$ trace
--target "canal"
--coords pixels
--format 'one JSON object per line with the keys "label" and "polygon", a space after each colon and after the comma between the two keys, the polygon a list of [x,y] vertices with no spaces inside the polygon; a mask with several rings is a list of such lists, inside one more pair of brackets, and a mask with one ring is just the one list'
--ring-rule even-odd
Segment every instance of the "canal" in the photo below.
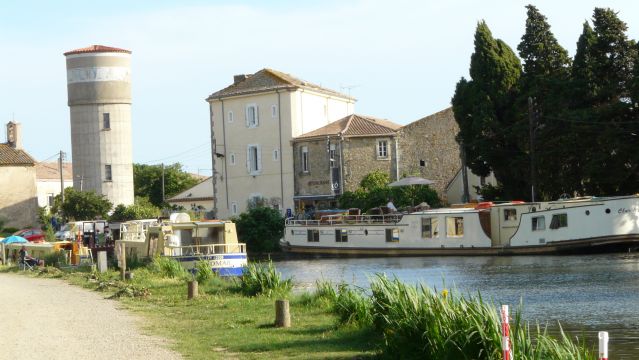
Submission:
{"label": "canal", "polygon": [[285,277],[292,277],[297,290],[312,289],[317,279],[329,280],[335,283],[343,282],[367,289],[371,277],[377,273],[385,273],[390,277],[396,276],[404,282],[413,284],[422,283],[438,289],[447,288],[464,294],[480,292],[485,299],[492,299],[495,304],[510,304],[512,309],[522,301],[524,305],[523,317],[534,323],[547,324],[555,330],[557,321],[572,335],[585,335],[589,342],[595,341],[598,331],[608,331],[610,336],[610,359],[639,359],[639,253],[567,256],[465,257],[354,258],[293,260],[281,261],[275,264]]}

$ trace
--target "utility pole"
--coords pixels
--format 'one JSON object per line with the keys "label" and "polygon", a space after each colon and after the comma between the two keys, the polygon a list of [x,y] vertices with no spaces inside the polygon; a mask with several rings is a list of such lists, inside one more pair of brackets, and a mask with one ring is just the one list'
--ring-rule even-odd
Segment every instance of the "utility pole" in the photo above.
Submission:
{"label": "utility pole", "polygon": [[531,201],[535,203],[535,191],[536,179],[535,172],[534,141],[534,137],[536,118],[535,120],[536,115],[535,111],[532,97],[528,97],[529,124],[530,146],[530,170],[531,192]]}
{"label": "utility pole", "polygon": [[462,201],[465,203],[469,202],[470,200],[467,169],[466,153],[465,146],[462,139],[460,143],[460,147],[461,153],[460,151],[461,161],[462,180],[463,190]]}
{"label": "utility pole", "polygon": [[162,174],[162,197],[163,203],[165,200],[165,168],[163,163],[161,164]]}
{"label": "utility pole", "polygon": [[65,155],[63,151],[61,150],[59,154],[59,168],[60,178],[61,198],[63,204],[64,202],[64,187],[63,168],[63,160]]}

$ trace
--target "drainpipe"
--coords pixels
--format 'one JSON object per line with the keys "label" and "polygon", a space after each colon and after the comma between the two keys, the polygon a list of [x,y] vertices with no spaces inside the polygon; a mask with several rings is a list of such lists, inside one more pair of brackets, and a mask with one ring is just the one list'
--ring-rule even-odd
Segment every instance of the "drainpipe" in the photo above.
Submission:
{"label": "drainpipe", "polygon": [[280,176],[281,204],[282,208],[279,210],[285,215],[284,202],[284,195],[283,191],[284,187],[283,182],[283,158],[282,135],[282,130],[281,107],[281,94],[279,90],[275,92],[277,92],[278,98],[278,109],[277,107],[278,114],[278,118],[279,140],[279,148]]}
{"label": "drainpipe", "polygon": [[343,146],[343,141],[344,141],[343,137],[341,133],[339,133],[338,136],[339,141],[340,161],[340,180],[341,184],[340,189],[340,194],[342,194],[346,191],[345,189],[344,168]]}
{"label": "drainpipe", "polygon": [[220,99],[221,103],[222,119],[223,137],[224,145],[224,176],[226,177],[226,181],[224,181],[225,186],[226,208],[228,214],[229,208],[229,193],[228,184],[229,180],[228,177],[227,164],[227,160],[226,156],[228,155],[227,150],[227,142],[225,128],[225,115],[224,104],[222,99]]}
{"label": "drainpipe", "polygon": [[394,139],[395,151],[395,181],[399,180],[399,150],[397,134]]}
{"label": "drainpipe", "polygon": [[217,217],[217,204],[218,202],[217,197],[216,170],[215,172],[216,154],[216,141],[214,128],[213,109],[213,103],[209,103],[210,105],[210,112],[211,134],[211,140],[212,160],[211,158],[212,164],[213,174],[212,178],[213,196],[213,200],[212,217],[215,218]]}

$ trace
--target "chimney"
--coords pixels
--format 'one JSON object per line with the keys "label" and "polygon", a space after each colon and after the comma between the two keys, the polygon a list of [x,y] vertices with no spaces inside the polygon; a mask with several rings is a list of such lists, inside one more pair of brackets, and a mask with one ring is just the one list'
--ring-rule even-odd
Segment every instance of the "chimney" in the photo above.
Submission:
{"label": "chimney", "polygon": [[234,85],[239,83],[247,79],[250,75],[245,74],[241,74],[239,75],[234,75]]}
{"label": "chimney", "polygon": [[11,121],[7,125],[7,143],[12,147],[19,150],[22,150],[21,126],[21,124]]}

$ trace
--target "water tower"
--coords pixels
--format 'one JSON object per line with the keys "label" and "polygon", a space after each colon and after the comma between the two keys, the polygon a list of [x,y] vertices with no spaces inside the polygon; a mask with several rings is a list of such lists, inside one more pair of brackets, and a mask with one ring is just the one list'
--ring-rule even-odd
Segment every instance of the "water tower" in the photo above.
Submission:
{"label": "water tower", "polygon": [[134,191],[132,166],[130,61],[131,51],[102,45],[94,45],[89,47],[73,50],[65,53],[67,73],[68,103],[70,111],[74,189],[86,191],[92,190],[107,197],[115,206],[119,204],[131,205],[134,200]]}

